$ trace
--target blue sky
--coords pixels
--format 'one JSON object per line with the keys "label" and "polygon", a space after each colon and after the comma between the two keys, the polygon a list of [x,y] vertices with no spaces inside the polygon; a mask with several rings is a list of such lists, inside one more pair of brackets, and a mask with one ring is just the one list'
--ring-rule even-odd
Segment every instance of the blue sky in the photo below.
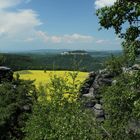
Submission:
{"label": "blue sky", "polygon": [[67,49],[104,50],[116,50],[120,49],[120,41],[115,35],[113,30],[104,30],[98,31],[99,27],[98,20],[95,14],[97,8],[100,8],[104,6],[109,6],[113,4],[115,0],[0,0],[0,51],[16,51],[44,49]]}

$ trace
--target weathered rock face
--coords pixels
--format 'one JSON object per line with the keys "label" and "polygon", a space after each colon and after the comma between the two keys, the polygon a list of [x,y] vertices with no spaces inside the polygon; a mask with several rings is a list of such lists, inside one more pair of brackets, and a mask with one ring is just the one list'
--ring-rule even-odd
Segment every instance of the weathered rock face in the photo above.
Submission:
{"label": "weathered rock face", "polygon": [[102,121],[105,119],[105,115],[102,105],[103,104],[102,99],[100,92],[100,87],[105,86],[103,85],[108,85],[109,87],[112,83],[114,76],[112,74],[108,73],[109,72],[105,69],[106,70],[101,70],[98,72],[93,72],[89,73],[89,77],[88,78],[85,82],[85,83],[81,89],[81,97],[84,99],[85,103],[85,107],[89,108],[93,111],[95,116],[97,120]]}
{"label": "weathered rock face", "polygon": [[0,66],[0,83],[3,81],[12,81],[13,77],[13,72],[10,68],[2,66]]}
{"label": "weathered rock face", "polygon": [[140,65],[138,64],[136,64],[131,67],[125,68],[124,66],[122,69],[124,73],[130,73],[130,74],[136,71],[139,71],[140,69]]}
{"label": "weathered rock face", "polygon": [[89,93],[89,90],[94,81],[97,74],[95,73],[97,72],[93,72],[89,73],[89,75],[87,79],[86,79],[84,84],[81,88],[80,92],[83,94],[85,94]]}
{"label": "weathered rock face", "polygon": [[[84,101],[85,103],[85,107],[89,108],[93,111],[95,116],[98,119],[96,120],[102,121],[104,120],[106,116],[104,110],[102,106],[103,106],[103,102],[102,97],[100,92],[100,88],[103,86],[108,85],[106,86],[111,86],[111,85],[116,83],[118,81],[114,80],[115,76],[107,71],[107,69],[103,69],[105,70],[100,70],[97,72],[93,72],[89,73],[89,76],[82,87],[81,88],[80,93],[81,91],[81,97]],[[132,73],[135,71],[139,71],[140,69],[140,65],[136,64],[131,67],[127,68],[122,68],[123,72],[125,73],[127,72],[131,74]]]}

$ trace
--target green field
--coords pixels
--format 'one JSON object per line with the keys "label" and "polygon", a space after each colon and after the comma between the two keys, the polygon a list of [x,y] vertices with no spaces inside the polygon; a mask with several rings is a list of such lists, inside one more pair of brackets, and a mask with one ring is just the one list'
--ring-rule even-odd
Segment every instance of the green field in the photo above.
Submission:
{"label": "green field", "polygon": [[[70,72],[73,72],[71,71],[48,71],[44,72],[43,70],[26,70],[22,71],[19,71],[15,72],[15,76],[17,72],[20,76],[20,79],[29,80],[35,80],[35,84],[37,87],[41,84],[44,85],[50,82],[50,77],[53,77],[51,76],[56,75],[61,77],[65,77],[67,76],[69,81],[71,81],[72,80],[70,76],[69,75]],[[86,72],[79,72],[76,80],[80,80],[78,81],[83,82],[88,75],[88,73]]]}

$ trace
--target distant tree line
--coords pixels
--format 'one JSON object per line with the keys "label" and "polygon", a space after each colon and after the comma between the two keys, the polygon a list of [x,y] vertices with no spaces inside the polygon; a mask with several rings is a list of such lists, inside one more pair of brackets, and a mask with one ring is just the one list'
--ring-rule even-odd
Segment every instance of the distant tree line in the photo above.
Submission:
{"label": "distant tree line", "polygon": [[104,57],[100,57],[100,59],[95,57],[91,57],[90,55],[64,55],[66,56],[60,55],[47,55],[25,54],[3,54],[3,55],[5,59],[1,65],[5,65],[12,68],[14,71],[19,70],[33,69],[40,70],[74,70],[87,71],[91,71],[95,70],[95,71],[103,67],[102,64],[105,59]]}

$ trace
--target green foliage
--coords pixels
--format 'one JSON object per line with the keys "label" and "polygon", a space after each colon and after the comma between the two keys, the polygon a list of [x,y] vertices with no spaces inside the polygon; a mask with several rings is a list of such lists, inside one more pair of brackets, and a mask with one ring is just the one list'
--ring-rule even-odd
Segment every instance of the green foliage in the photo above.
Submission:
{"label": "green foliage", "polygon": [[[140,23],[139,19],[140,15],[140,6],[139,1],[125,0],[117,0],[112,7],[105,7],[98,10],[97,11],[97,15],[99,18],[99,22],[101,26],[107,29],[114,27],[116,33],[119,37],[124,39],[123,46],[125,51],[124,51],[129,60],[133,62],[135,58],[140,52],[139,53],[140,43],[139,37],[140,33],[140,28],[139,23]],[[125,29],[126,27],[126,31]]]}
{"label": "green foliage", "polygon": [[104,64],[108,71],[112,74],[116,76],[117,75],[121,74],[122,72],[122,67],[126,65],[127,65],[126,62],[126,60],[124,56],[114,57],[116,56],[111,55],[111,57],[104,63],[106,64]]}
{"label": "green foliage", "polygon": [[22,81],[17,78],[17,80],[13,80],[13,82],[9,82],[1,83],[0,88],[0,139],[3,140],[19,139],[19,138],[21,139],[24,135],[21,129],[24,125],[26,120],[28,119],[27,115],[29,112],[24,111],[23,108],[24,105],[29,106],[31,107],[34,99],[33,96],[34,94],[35,96],[35,87],[33,86],[31,81]]}
{"label": "green foliage", "polygon": [[[51,81],[47,89],[49,89],[49,93],[41,98],[39,102],[34,106],[33,114],[31,115],[29,120],[26,125],[25,129],[26,135],[25,139],[28,140],[80,140],[91,140],[97,138],[99,135],[96,131],[97,126],[94,119],[93,114],[88,110],[83,109],[83,108],[80,101],[79,100],[72,97],[71,94],[66,97],[65,98],[65,93],[70,90],[69,89],[66,79],[55,76],[53,77],[52,77]],[[44,97],[50,95],[52,99],[48,100]],[[77,74],[73,74],[72,76],[74,80]],[[41,95],[43,95],[45,90],[42,90],[43,94]],[[70,87],[73,86],[75,87],[75,85],[70,85]],[[75,90],[72,92],[75,93]]]}
{"label": "green foliage", "polygon": [[128,61],[130,65],[134,64],[136,57],[138,53],[137,50],[137,46],[138,46],[140,46],[140,44],[138,45],[137,42],[138,41],[129,42],[131,41],[124,41],[122,44],[122,45],[124,49],[124,53],[126,58],[128,58],[128,60],[126,61]]}
{"label": "green foliage", "polygon": [[124,59],[120,59],[113,57],[106,63],[107,68],[110,72],[114,73],[119,76],[116,81],[112,86],[103,88],[102,92],[104,104],[104,108],[107,115],[105,120],[103,126],[107,131],[111,136],[105,139],[111,139],[116,140],[121,139],[126,140],[130,140],[134,139],[135,140],[139,139],[140,135],[140,127],[136,127],[139,123],[140,119],[140,84],[140,72],[126,73],[121,74],[122,66],[128,66],[132,65],[135,61],[136,57],[139,55],[140,43],[139,37],[140,33],[139,19],[140,15],[140,5],[139,1],[135,0],[136,1],[128,0],[117,0],[113,5],[109,7],[105,7],[97,10],[97,15],[99,18],[99,22],[101,26],[107,29],[114,28],[117,35],[124,40],[122,44],[124,51]]}
{"label": "green foliage", "polygon": [[[107,117],[103,125],[107,130],[111,136],[110,140],[111,139],[116,140],[121,139],[126,140],[130,140],[135,139],[133,140],[138,140],[140,136],[140,127],[137,127],[138,122],[139,124],[140,118],[140,91],[140,85],[139,87],[140,81],[140,71],[138,72],[127,74],[129,73],[123,74],[117,78],[116,79],[116,83],[109,87],[104,87],[102,90],[103,99],[104,103],[104,108],[107,115]],[[135,125],[131,125],[133,121],[135,121]]]}
{"label": "green foliage", "polygon": [[6,58],[2,55],[0,53],[0,65],[2,65],[6,60]]}
{"label": "green foliage", "polygon": [[[27,69],[34,70],[73,70],[88,71],[97,70],[102,67],[102,63],[105,59],[104,57],[100,57],[100,59],[96,58],[99,56],[95,57],[91,57],[90,55],[75,55],[77,56],[71,55],[54,55],[48,54],[44,55],[38,54],[3,54],[4,57],[5,55],[6,61],[2,64],[8,66],[11,68],[16,71],[19,70],[29,70]],[[104,52],[103,54],[98,54],[102,56],[104,56]],[[74,59],[75,61],[75,62],[73,61]]]}

